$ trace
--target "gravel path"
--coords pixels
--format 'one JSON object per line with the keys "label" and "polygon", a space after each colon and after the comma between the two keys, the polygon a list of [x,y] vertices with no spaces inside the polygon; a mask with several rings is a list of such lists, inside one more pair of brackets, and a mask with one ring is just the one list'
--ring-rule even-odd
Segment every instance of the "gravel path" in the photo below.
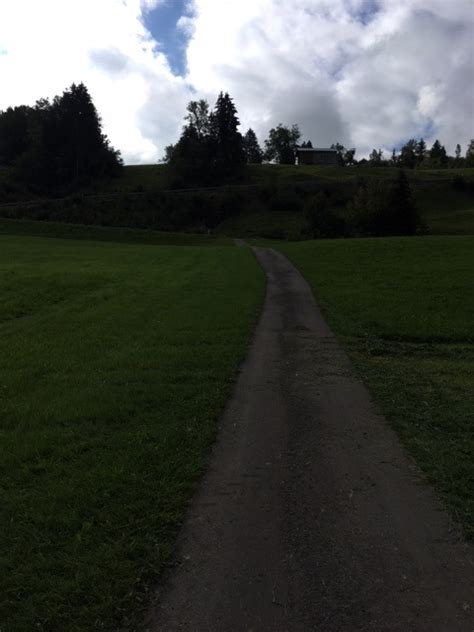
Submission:
{"label": "gravel path", "polygon": [[256,248],[255,253],[268,278],[266,302],[246,361],[242,367],[234,393],[224,415],[209,470],[191,506],[180,541],[179,561],[160,591],[149,621],[150,631],[324,631],[474,632],[474,558],[472,548],[462,542],[432,490],[422,482],[416,468],[383,418],[377,413],[363,384],[353,374],[348,358],[322,318],[307,283],[284,256],[270,249]]}

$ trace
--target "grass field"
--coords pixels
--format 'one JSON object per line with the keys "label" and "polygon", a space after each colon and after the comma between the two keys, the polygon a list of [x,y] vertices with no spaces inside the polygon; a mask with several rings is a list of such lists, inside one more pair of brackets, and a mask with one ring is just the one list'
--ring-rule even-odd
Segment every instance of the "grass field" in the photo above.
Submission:
{"label": "grass field", "polygon": [[0,218],[0,235],[24,235],[65,239],[115,242],[120,243],[131,243],[157,245],[186,246],[216,246],[231,245],[232,241],[224,237],[209,236],[204,234],[195,234],[124,228],[105,227],[101,226],[72,224],[61,222],[37,221],[4,219]]}
{"label": "grass field", "polygon": [[[364,177],[394,178],[397,174],[397,168],[387,167],[378,167],[356,166],[344,168],[331,166],[296,165],[249,165],[248,171],[247,182],[257,184],[296,183],[313,179],[330,180],[349,180]],[[167,165],[161,164],[149,165],[126,166],[121,177],[100,185],[102,191],[123,191],[130,192],[165,188],[168,184]],[[449,181],[453,176],[458,175],[473,178],[474,168],[463,168],[465,169],[413,170],[407,170],[409,178],[414,182]]]}
{"label": "grass field", "polygon": [[275,245],[290,258],[308,280],[330,324],[348,350],[355,365],[377,401],[415,458],[463,527],[467,537],[474,539],[474,337],[472,326],[474,319],[474,291],[472,280],[474,265],[474,237],[425,237],[413,238],[338,240]]}
{"label": "grass field", "polygon": [[6,632],[49,631],[133,630],[142,617],[158,575],[169,560],[184,508],[206,463],[219,415],[247,345],[263,296],[264,278],[248,249],[136,245],[7,235],[0,235],[0,366],[1,518],[0,629]]}

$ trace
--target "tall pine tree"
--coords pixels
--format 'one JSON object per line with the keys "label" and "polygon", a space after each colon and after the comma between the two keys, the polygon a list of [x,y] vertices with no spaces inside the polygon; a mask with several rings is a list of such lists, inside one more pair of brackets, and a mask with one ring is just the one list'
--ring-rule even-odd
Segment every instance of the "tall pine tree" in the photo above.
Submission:
{"label": "tall pine tree", "polygon": [[416,145],[415,152],[415,156],[416,166],[418,166],[422,163],[426,156],[426,144],[423,138],[420,138]]}
{"label": "tall pine tree", "polygon": [[227,181],[239,179],[242,175],[246,159],[243,140],[242,136],[238,130],[239,122],[236,108],[229,94],[220,92],[211,117],[211,132],[213,155],[212,165],[216,178],[220,181]]}
{"label": "tall pine tree", "polygon": [[238,130],[239,122],[235,106],[229,95],[221,92],[212,112],[209,112],[209,104],[205,101],[191,101],[187,107],[186,123],[179,140],[170,153],[169,158],[171,181],[172,186],[185,188],[212,185],[235,181],[241,177],[246,161],[243,138]]}
{"label": "tall pine tree", "polygon": [[261,164],[263,157],[263,153],[259,145],[258,140],[255,133],[250,127],[243,138],[243,146],[246,157],[247,163],[254,164]]}

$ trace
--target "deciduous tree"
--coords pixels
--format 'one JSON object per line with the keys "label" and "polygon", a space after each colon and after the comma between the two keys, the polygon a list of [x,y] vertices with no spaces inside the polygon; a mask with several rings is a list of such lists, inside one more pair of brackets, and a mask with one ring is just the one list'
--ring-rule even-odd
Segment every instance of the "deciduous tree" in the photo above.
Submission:
{"label": "deciduous tree", "polygon": [[382,164],[383,160],[383,151],[381,150],[373,149],[369,157],[369,162],[371,166],[379,166]]}
{"label": "deciduous tree", "polygon": [[268,138],[265,141],[265,158],[270,161],[275,161],[281,164],[294,164],[295,161],[297,145],[301,135],[298,125],[294,124],[291,128],[279,124],[276,128],[272,128],[269,132]]}
{"label": "deciduous tree", "polygon": [[355,157],[356,149],[355,148],[347,149],[340,143],[336,143],[331,145],[331,149],[336,150],[337,157],[337,161],[340,166],[344,166],[351,165],[355,162],[354,157]]}
{"label": "deciduous tree", "polygon": [[430,151],[429,160],[429,164],[431,168],[446,168],[448,161],[447,153],[445,148],[438,139],[436,139]]}

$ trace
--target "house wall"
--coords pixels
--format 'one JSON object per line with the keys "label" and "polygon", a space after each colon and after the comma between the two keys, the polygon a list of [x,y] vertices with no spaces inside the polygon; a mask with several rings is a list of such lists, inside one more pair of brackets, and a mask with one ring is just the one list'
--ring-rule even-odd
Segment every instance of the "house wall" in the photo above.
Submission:
{"label": "house wall", "polygon": [[319,152],[315,151],[313,152],[298,152],[298,164],[305,164],[328,165],[337,165],[337,157],[335,152]]}

